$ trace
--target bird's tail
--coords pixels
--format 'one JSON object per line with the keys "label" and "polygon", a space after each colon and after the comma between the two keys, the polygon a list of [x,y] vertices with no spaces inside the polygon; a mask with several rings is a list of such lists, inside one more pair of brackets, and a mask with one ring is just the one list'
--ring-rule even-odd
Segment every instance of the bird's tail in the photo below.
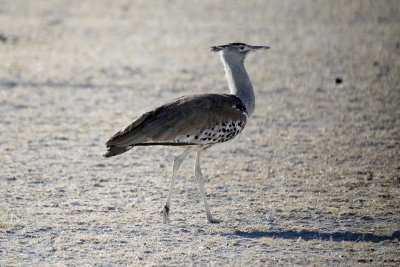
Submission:
{"label": "bird's tail", "polygon": [[114,146],[109,146],[105,154],[102,155],[105,157],[110,157],[118,155],[123,153],[131,149],[132,149],[133,146],[118,147]]}

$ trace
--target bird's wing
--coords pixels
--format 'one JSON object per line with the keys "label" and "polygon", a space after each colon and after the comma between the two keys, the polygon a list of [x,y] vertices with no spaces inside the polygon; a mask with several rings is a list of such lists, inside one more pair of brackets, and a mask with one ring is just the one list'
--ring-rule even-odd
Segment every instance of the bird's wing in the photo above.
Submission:
{"label": "bird's wing", "polygon": [[205,129],[210,129],[217,124],[232,121],[240,121],[245,125],[247,118],[246,110],[240,99],[233,95],[223,94],[201,94],[181,97],[144,114],[124,129],[118,132],[107,141],[106,146],[123,147],[155,143],[159,144],[171,142],[178,136],[196,134]]}

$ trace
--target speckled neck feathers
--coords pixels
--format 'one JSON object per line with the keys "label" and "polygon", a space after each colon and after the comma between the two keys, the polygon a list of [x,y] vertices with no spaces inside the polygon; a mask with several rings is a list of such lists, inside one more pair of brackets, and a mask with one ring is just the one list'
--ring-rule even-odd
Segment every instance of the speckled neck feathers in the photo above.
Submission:
{"label": "speckled neck feathers", "polygon": [[254,111],[255,107],[255,97],[252,85],[249,77],[244,66],[244,58],[237,57],[228,51],[224,51],[226,52],[221,52],[221,59],[225,68],[226,76],[229,86],[230,93],[238,97],[243,103],[245,106],[249,118]]}

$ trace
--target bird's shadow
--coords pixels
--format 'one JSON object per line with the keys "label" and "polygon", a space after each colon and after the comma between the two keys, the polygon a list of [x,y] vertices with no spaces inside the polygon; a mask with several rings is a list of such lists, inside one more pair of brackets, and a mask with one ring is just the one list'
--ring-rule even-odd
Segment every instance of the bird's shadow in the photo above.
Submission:
{"label": "bird's shadow", "polygon": [[384,241],[389,241],[394,240],[400,238],[400,231],[396,231],[391,234],[393,235],[380,235],[369,233],[345,232],[325,232],[302,230],[303,231],[285,230],[279,231],[273,230],[275,231],[251,231],[253,232],[236,231],[232,233],[227,233],[222,235],[229,236],[236,236],[246,238],[252,238],[256,239],[266,237],[272,238],[287,239],[297,240],[301,239],[306,241],[311,240],[334,241],[335,242],[349,241],[356,242],[367,242],[378,243]]}

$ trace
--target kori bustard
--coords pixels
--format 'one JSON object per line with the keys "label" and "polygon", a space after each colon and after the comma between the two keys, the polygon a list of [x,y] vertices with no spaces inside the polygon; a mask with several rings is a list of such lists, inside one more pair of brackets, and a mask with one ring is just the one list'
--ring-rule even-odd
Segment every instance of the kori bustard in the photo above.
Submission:
{"label": "kori bustard", "polygon": [[230,43],[230,44],[211,47],[211,51],[219,53],[224,66],[229,86],[230,94],[201,94],[189,95],[178,98],[142,115],[128,126],[115,134],[106,142],[107,151],[103,156],[108,157],[119,155],[131,149],[135,146],[163,145],[172,146],[185,146],[184,152],[175,158],[168,196],[162,211],[164,222],[168,222],[175,180],[180,165],[191,152],[196,152],[195,167],[194,171],[205,207],[206,215],[209,222],[214,223],[220,222],[213,217],[208,206],[203,185],[203,177],[200,166],[200,158],[203,151],[215,144],[231,140],[241,132],[245,126],[248,119],[255,110],[255,97],[252,85],[244,66],[244,61],[249,52],[268,49],[268,46],[255,46],[242,43]]}

